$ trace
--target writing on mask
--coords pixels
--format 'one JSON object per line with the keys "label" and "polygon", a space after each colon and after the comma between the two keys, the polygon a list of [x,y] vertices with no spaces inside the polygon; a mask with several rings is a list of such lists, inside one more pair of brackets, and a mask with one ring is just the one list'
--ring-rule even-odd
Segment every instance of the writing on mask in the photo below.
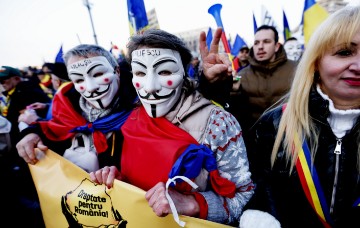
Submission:
{"label": "writing on mask", "polygon": [[148,55],[153,56],[157,56],[161,55],[161,53],[159,49],[141,49],[139,50],[135,50],[134,53],[136,56],[147,56],[145,55],[150,56]]}
{"label": "writing on mask", "polygon": [[70,69],[77,69],[81,67],[85,67],[92,63],[90,59],[85,59],[82,61],[77,62],[70,66]]}

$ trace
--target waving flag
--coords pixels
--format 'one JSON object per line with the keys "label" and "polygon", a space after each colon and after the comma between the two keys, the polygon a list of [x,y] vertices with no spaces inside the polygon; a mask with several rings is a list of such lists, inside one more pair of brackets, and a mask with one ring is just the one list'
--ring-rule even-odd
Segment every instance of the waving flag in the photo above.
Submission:
{"label": "waving flag", "polygon": [[130,31],[130,35],[132,35],[135,33],[140,33],[146,29],[148,25],[148,21],[146,12],[144,2],[143,0],[127,0],[128,14],[129,25]]}
{"label": "waving flag", "polygon": [[253,14],[253,21],[254,35],[256,33],[257,29],[257,25],[254,13]]}
{"label": "waving flag", "polygon": [[324,20],[328,17],[328,12],[321,6],[313,0],[305,0],[303,15],[302,22],[303,26],[303,30],[305,45],[306,45],[309,40],[311,35],[319,25]]}
{"label": "waving flag", "polygon": [[277,30],[277,25],[275,21],[268,10],[266,8],[263,4],[262,7],[262,24],[265,25],[269,25],[275,27]]}
{"label": "waving flag", "polygon": [[241,48],[241,47],[246,46],[247,46],[247,45],[243,39],[238,35],[237,34],[233,45],[233,46],[231,50],[231,55],[233,56],[237,56]]}
{"label": "waving flag", "polygon": [[111,54],[113,51],[114,50],[119,50],[118,46],[114,44],[111,42],[111,47],[109,51]]}
{"label": "waving flag", "polygon": [[64,63],[63,56],[62,58],[63,54],[63,49],[62,44],[57,54],[55,59],[55,63],[58,63],[56,62],[60,63]]}
{"label": "waving flag", "polygon": [[210,46],[213,38],[212,35],[212,29],[209,27],[206,38],[206,45],[207,43],[208,50],[210,50]]}
{"label": "waving flag", "polygon": [[287,18],[285,13],[283,10],[283,31],[284,41],[285,41],[289,38],[291,37],[291,33]]}

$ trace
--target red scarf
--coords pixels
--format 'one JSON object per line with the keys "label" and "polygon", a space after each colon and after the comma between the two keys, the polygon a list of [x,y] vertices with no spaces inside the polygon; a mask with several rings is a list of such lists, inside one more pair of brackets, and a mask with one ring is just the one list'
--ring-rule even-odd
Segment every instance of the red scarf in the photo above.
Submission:
{"label": "red scarf", "polygon": [[153,118],[149,117],[143,107],[136,109],[132,112],[123,126],[122,130],[124,137],[124,143],[122,152],[121,167],[121,173],[124,181],[143,189],[147,191],[159,182],[166,182],[171,169],[178,158],[186,149],[191,144],[199,144],[190,134],[169,122],[165,117]]}
{"label": "red scarf", "polygon": [[[39,123],[42,131],[48,139],[55,141],[61,141],[72,138],[76,133],[69,132],[76,127],[85,125],[87,122],[73,107],[73,106],[69,99],[64,94],[73,88],[73,84],[69,82],[69,84],[62,88],[54,97],[52,109],[52,119],[48,121],[40,121]],[[105,136],[102,132],[98,131],[93,131],[93,137],[95,146],[98,153],[104,152],[107,148],[107,141]]]}

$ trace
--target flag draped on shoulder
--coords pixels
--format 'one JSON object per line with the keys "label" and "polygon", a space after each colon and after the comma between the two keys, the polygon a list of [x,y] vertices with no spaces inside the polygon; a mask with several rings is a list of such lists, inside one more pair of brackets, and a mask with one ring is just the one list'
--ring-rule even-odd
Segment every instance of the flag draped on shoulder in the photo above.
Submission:
{"label": "flag draped on shoulder", "polygon": [[62,44],[55,58],[55,63],[64,63],[63,56],[63,47]]}
{"label": "flag draped on shoulder", "polygon": [[284,41],[285,41],[291,37],[291,33],[287,18],[284,10],[283,13],[283,31]]}
{"label": "flag draped on shoulder", "polygon": [[144,2],[143,0],[127,0],[128,14],[129,25],[130,31],[130,35],[141,32],[147,29],[148,25],[148,21],[146,12]]}
{"label": "flag draped on shoulder", "polygon": [[311,35],[320,24],[328,17],[328,13],[322,6],[315,2],[315,0],[305,0],[303,15],[302,21],[303,23],[303,30],[305,45],[306,45],[309,40]]}

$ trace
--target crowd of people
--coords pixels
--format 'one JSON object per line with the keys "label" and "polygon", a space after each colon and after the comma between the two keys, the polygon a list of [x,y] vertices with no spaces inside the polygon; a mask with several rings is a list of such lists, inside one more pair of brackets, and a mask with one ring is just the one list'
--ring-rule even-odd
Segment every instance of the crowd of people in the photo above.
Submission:
{"label": "crowd of people", "polygon": [[[237,227],[354,227],[360,214],[360,12],[360,6],[348,6],[330,15],[312,35],[304,50],[300,50],[297,40],[291,38],[281,45],[277,31],[273,26],[265,25],[257,27],[252,47],[242,46],[238,58],[240,69],[235,72],[227,55],[218,51],[222,28],[216,30],[211,45],[207,48],[205,31],[201,33],[199,54],[192,53],[179,38],[163,30],[150,29],[129,38],[127,58],[119,63],[109,51],[97,45],[82,44],[72,48],[63,55],[64,63],[47,63],[34,75],[26,74],[14,67],[2,66],[0,70],[0,81],[3,91],[1,114],[11,125],[11,147],[0,155],[1,178],[13,188],[2,188],[1,193],[9,206],[0,213],[9,216],[14,209],[25,218],[18,224],[30,227],[45,227],[36,193],[28,167],[37,163],[35,148],[45,151],[51,149],[87,172],[92,181],[111,188],[115,180],[121,180],[144,190],[146,199],[156,216],[163,217],[174,213],[166,194],[170,194],[176,209],[176,213]],[[189,167],[193,171],[188,180],[174,186],[165,186],[169,176],[186,176],[191,172],[179,172]],[[194,189],[192,183],[200,187]]]}

